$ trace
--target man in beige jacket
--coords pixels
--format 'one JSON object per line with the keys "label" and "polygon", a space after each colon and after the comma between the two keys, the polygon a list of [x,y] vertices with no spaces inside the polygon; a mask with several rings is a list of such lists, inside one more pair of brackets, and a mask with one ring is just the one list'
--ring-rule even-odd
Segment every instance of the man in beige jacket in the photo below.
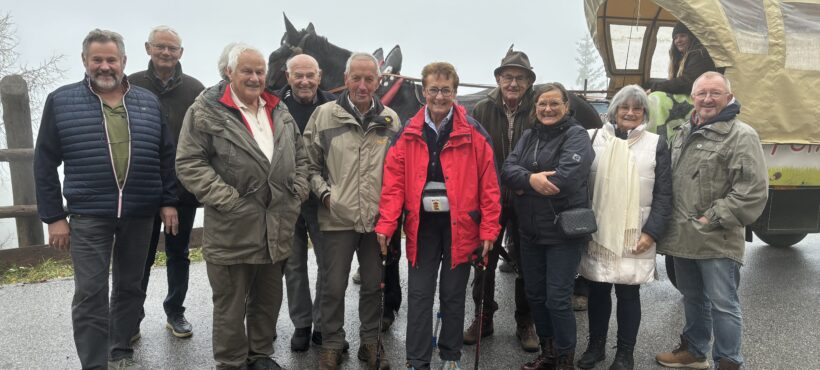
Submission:
{"label": "man in beige jacket", "polygon": [[[359,359],[368,362],[368,368],[375,368],[377,351],[383,351],[377,344],[380,299],[379,286],[382,273],[381,252],[374,230],[378,211],[385,154],[391,141],[400,128],[398,114],[383,105],[373,96],[379,85],[380,73],[377,62],[372,55],[365,53],[353,53],[346,63],[345,82],[347,89],[336,100],[323,104],[315,110],[303,133],[310,162],[309,169],[311,188],[322,203],[318,211],[319,226],[323,233],[325,256],[320,267],[325,275],[321,308],[323,341],[318,369],[326,370],[337,369],[345,346],[344,315],[344,301],[353,255],[357,254],[362,278],[359,303],[360,337]],[[387,359],[382,356],[380,368],[389,368]]]}
{"label": "man in beige jacket", "polygon": [[237,44],[229,51],[227,70],[229,79],[205,90],[196,100],[186,114],[178,147],[176,165],[179,180],[205,207],[203,250],[208,276],[213,292],[213,351],[217,369],[280,369],[279,365],[271,359],[278,315],[282,301],[282,280],[285,261],[290,256],[294,226],[302,204],[309,192],[306,179],[307,159],[297,125],[280,99],[265,91],[266,59],[259,51],[245,44]]}

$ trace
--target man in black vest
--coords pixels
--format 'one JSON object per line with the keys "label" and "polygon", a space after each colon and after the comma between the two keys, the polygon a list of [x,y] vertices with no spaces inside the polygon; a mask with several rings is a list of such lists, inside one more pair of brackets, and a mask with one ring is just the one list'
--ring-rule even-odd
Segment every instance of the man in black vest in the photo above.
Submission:
{"label": "man in black vest", "polygon": [[[324,284],[324,275],[319,268],[317,275],[315,299],[312,303],[309,285],[307,248],[309,235],[318,266],[323,258],[322,234],[319,229],[317,214],[319,202],[312,192],[309,199],[303,203],[300,215],[296,223],[293,241],[293,251],[285,266],[285,276],[290,317],[296,329],[291,339],[291,350],[299,352],[307,350],[310,345],[311,327],[314,327],[313,338],[314,344],[321,345],[321,315],[320,310],[321,288]],[[311,115],[317,106],[336,99],[335,95],[318,89],[321,79],[321,70],[316,60],[308,54],[298,54],[286,62],[286,69],[288,84],[276,93],[287,106],[302,134]]]}
{"label": "man in black vest", "polygon": [[[183,73],[179,62],[184,50],[181,45],[181,38],[171,27],[159,26],[152,29],[144,48],[150,57],[148,69],[131,74],[129,78],[132,84],[147,89],[157,96],[161,105],[163,117],[173,137],[174,143],[178,142],[183,119],[188,108],[204,88],[198,80]],[[165,233],[165,248],[167,259],[167,274],[168,290],[163,306],[167,317],[166,326],[175,337],[186,338],[192,336],[192,327],[184,315],[185,309],[183,305],[188,288],[189,270],[189,242],[198,203],[196,198],[181,185],[177,184],[179,228],[176,235]],[[147,291],[151,268],[154,264],[160,233],[161,219],[158,214],[155,219],[142,281],[142,291]],[[138,324],[132,337],[134,341],[140,337]],[[140,313],[140,322],[144,317],[144,307]]]}

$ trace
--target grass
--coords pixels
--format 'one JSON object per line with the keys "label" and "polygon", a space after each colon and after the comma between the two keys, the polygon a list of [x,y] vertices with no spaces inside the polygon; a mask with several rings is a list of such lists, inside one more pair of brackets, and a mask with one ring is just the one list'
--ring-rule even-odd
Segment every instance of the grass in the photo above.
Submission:
{"label": "grass", "polygon": [[[56,279],[71,277],[73,276],[73,269],[70,260],[62,260],[48,259],[37,265],[29,267],[23,266],[19,266],[9,267],[0,272],[0,286],[11,284],[27,284],[38,283]],[[203,261],[201,248],[191,249],[189,257],[192,263]],[[166,266],[167,258],[165,252],[158,252],[156,256],[154,267]]]}

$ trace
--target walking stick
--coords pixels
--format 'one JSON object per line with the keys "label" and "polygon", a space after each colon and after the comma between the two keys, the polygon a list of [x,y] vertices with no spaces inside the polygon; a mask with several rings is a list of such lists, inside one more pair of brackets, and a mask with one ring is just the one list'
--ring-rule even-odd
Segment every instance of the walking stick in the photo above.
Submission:
{"label": "walking stick", "polygon": [[375,368],[379,370],[381,361],[382,351],[382,325],[385,306],[384,303],[384,295],[386,267],[386,256],[380,254],[381,262],[382,266],[381,277],[379,285],[380,295],[380,302],[379,319],[377,335],[377,342]]}
{"label": "walking stick", "polygon": [[476,345],[475,364],[474,369],[479,370],[480,352],[480,344],[482,336],[484,317],[483,315],[484,309],[483,303],[484,299],[484,293],[486,277],[486,271],[487,265],[484,261],[483,254],[483,246],[479,246],[473,253],[473,263],[481,272],[480,286],[479,303],[479,314],[478,333],[476,341]]}

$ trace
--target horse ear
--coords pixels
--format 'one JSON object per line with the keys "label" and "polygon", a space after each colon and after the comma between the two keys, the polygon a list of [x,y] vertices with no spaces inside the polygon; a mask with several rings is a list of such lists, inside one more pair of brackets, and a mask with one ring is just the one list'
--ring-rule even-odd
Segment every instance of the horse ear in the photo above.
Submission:
{"label": "horse ear", "polygon": [[315,35],[316,33],[314,25],[310,22],[307,27],[306,30],[309,34],[311,34]]}
{"label": "horse ear", "polygon": [[294,44],[298,43],[298,39],[297,38],[298,32],[294,26],[289,20],[285,13],[283,12],[284,19],[285,23],[287,40],[290,44]]}
{"label": "horse ear", "polygon": [[382,48],[378,48],[372,53],[373,55],[379,63],[380,64],[382,64],[384,61],[384,55],[383,50]]}
{"label": "horse ear", "polygon": [[[402,53],[399,45],[395,45],[387,55],[384,62],[382,66],[382,73],[393,73],[397,74],[401,72],[402,57]],[[390,71],[388,72],[388,68]]]}

